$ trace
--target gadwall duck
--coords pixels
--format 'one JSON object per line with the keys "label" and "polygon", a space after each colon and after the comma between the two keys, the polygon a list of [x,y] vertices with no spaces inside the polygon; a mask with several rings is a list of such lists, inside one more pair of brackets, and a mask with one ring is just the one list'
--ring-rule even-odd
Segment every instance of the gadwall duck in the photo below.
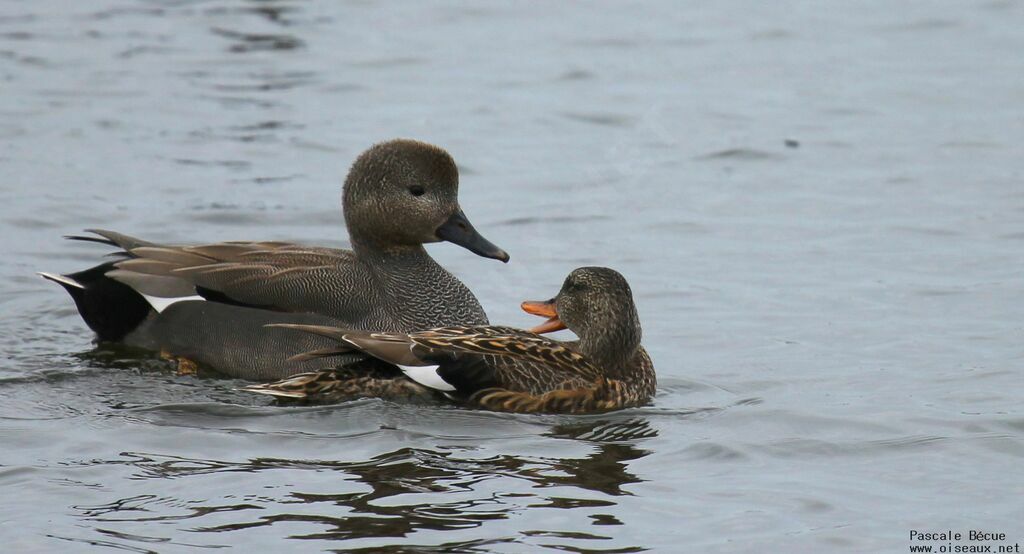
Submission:
{"label": "gadwall duck", "polygon": [[[641,328],[629,285],[617,271],[600,267],[586,267],[573,270],[554,299],[542,302],[523,302],[524,311],[549,318],[546,322],[528,331],[502,326],[450,326],[410,333],[376,333],[325,326],[287,324],[283,326],[336,340],[336,347],[298,356],[302,358],[330,357],[360,351],[375,357],[379,365],[362,370],[350,367],[337,370],[303,373],[274,383],[245,387],[248,392],[327,403],[357,396],[409,397],[439,395],[489,410],[514,412],[575,413],[599,412],[642,405],[655,395],[656,379],[652,361],[641,344]],[[567,328],[578,335],[579,341],[559,342],[539,334]]]}
{"label": "gadwall duck", "polygon": [[429,256],[422,244],[441,241],[456,243],[479,255],[507,262],[509,255],[477,233],[458,204],[458,170],[450,154],[438,147],[411,140],[394,140],[373,146],[355,160],[343,188],[343,211],[353,250],[303,246],[284,242],[230,242],[192,246],[160,245],[106,230],[90,230],[95,236],[68,237],[118,247],[121,259],[68,275],[39,274],[62,285],[74,299],[82,317],[101,341],[117,341],[161,352],[180,361],[182,370],[200,363],[239,378],[275,379],[296,373],[333,367],[339,360],[288,361],[294,354],[330,345],[330,340],[286,329],[265,329],[271,323],[336,325],[366,330],[400,332],[439,326],[488,324],[485,312],[470,290]]}

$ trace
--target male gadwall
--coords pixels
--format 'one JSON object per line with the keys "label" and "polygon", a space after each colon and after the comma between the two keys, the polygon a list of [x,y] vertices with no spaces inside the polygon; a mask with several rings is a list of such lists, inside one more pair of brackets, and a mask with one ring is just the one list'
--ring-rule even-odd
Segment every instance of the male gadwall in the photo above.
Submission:
{"label": "male gadwall", "polygon": [[119,247],[121,259],[68,275],[40,274],[62,285],[73,298],[83,319],[102,341],[118,341],[156,351],[180,360],[185,368],[200,362],[232,376],[253,379],[275,379],[301,372],[333,367],[340,360],[288,362],[294,354],[330,345],[330,340],[291,330],[263,328],[270,323],[341,325],[361,330],[400,332],[439,326],[488,324],[486,314],[470,290],[429,256],[422,244],[448,240],[479,255],[508,262],[508,255],[476,232],[458,204],[458,171],[452,157],[441,148],[413,140],[394,140],[373,146],[356,159],[344,184],[343,209],[352,250],[311,247],[282,242],[231,242],[193,246],[173,246],[152,243],[110,231],[90,230],[95,236],[68,237]]}
{"label": "male gadwall", "polygon": [[[586,267],[573,270],[554,299],[542,302],[523,302],[524,311],[551,318],[529,331],[500,326],[450,326],[409,333],[378,333],[348,330],[329,326],[287,324],[281,325],[336,340],[336,347],[298,356],[308,358],[348,355],[354,350],[367,353],[383,363],[366,370],[346,369],[304,373],[274,383],[245,387],[247,391],[275,396],[325,402],[360,396],[410,397],[440,395],[489,410],[515,412],[579,413],[599,412],[642,405],[655,395],[656,381],[653,363],[641,344],[641,328],[629,285],[617,271],[600,267]],[[577,334],[579,341],[558,342],[538,334],[567,328]]]}

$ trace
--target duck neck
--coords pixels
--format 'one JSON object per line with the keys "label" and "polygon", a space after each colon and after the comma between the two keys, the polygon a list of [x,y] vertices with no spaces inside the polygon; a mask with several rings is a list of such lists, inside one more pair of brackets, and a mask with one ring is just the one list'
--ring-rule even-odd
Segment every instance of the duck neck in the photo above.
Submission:
{"label": "duck neck", "polygon": [[407,269],[411,267],[422,266],[428,267],[437,265],[421,244],[409,245],[386,245],[373,241],[351,237],[352,249],[360,259],[365,260],[380,268],[400,268]]}
{"label": "duck neck", "polygon": [[393,294],[405,294],[414,292],[414,288],[419,287],[422,291],[438,294],[447,286],[449,279],[455,279],[433,259],[422,245],[384,245],[353,240],[353,248],[360,260],[369,265],[378,277],[384,280]]}
{"label": "duck neck", "polygon": [[619,327],[620,328],[602,329],[600,327],[592,332],[583,334],[580,341],[580,351],[590,359],[610,376],[622,378],[626,373],[633,358],[640,344],[640,334],[636,329]]}
{"label": "duck neck", "polygon": [[388,300],[387,305],[392,312],[390,320],[400,323],[397,331],[408,331],[455,325],[479,325],[489,323],[477,299],[463,283],[434,260],[422,245],[390,245],[384,246],[352,239],[352,246],[359,259],[363,261],[377,278]]}

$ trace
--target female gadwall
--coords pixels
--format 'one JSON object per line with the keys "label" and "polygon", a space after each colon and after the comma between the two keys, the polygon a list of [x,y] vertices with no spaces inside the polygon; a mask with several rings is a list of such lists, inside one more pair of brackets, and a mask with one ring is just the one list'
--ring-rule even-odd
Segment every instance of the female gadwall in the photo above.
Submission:
{"label": "female gadwall", "polygon": [[[278,382],[248,387],[244,390],[281,397],[327,402],[358,396],[416,397],[441,393],[449,398],[494,411],[569,413],[599,412],[646,404],[655,393],[656,379],[652,361],[641,344],[641,328],[629,285],[617,271],[600,267],[586,267],[573,270],[554,299],[542,302],[523,302],[524,311],[551,318],[530,331],[498,326],[451,326],[410,333],[377,333],[347,330],[328,326],[286,324],[282,325],[337,340],[336,348],[303,354],[300,359],[347,355],[356,349],[384,362],[366,370],[351,368],[298,374]],[[560,343],[537,334],[569,328],[580,340]]]}
{"label": "female gadwall", "polygon": [[458,205],[458,169],[449,154],[436,146],[409,140],[394,140],[373,146],[356,159],[343,186],[343,211],[353,250],[310,247],[281,242],[231,242],[193,246],[160,245],[110,231],[90,230],[95,236],[69,238],[119,246],[121,259],[68,275],[40,274],[62,285],[72,296],[82,317],[102,341],[118,341],[164,353],[183,362],[183,368],[201,363],[238,378],[274,379],[300,372],[333,367],[339,360],[288,362],[294,354],[329,345],[332,341],[291,330],[263,328],[270,323],[338,325],[366,330],[398,332],[439,326],[487,324],[487,316],[470,290],[429,256],[422,244],[440,241],[456,243],[479,255],[508,262],[508,255],[477,233]]}

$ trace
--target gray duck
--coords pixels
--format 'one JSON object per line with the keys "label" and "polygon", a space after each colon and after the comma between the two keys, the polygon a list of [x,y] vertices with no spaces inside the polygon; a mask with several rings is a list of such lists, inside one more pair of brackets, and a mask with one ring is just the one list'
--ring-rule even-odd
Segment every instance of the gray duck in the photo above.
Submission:
{"label": "gray duck", "polygon": [[[276,379],[301,372],[333,367],[339,360],[288,360],[298,353],[328,346],[334,341],[293,330],[264,327],[274,323],[333,325],[366,330],[400,332],[439,326],[488,324],[486,314],[471,290],[429,256],[422,244],[447,240],[481,256],[508,262],[508,254],[481,236],[470,223],[458,203],[458,170],[451,156],[441,148],[421,142],[401,139],[377,144],[357,157],[343,186],[343,210],[352,250],[307,246],[285,242],[229,242],[191,246],[157,244],[112,231],[89,230],[94,236],[67,237],[118,247],[117,259],[77,273],[62,275],[39,273],[66,288],[84,320],[101,341],[115,341],[163,353],[182,362],[181,369],[202,364],[232,376],[251,379]],[[344,361],[354,361],[364,356],[351,356]]]}

